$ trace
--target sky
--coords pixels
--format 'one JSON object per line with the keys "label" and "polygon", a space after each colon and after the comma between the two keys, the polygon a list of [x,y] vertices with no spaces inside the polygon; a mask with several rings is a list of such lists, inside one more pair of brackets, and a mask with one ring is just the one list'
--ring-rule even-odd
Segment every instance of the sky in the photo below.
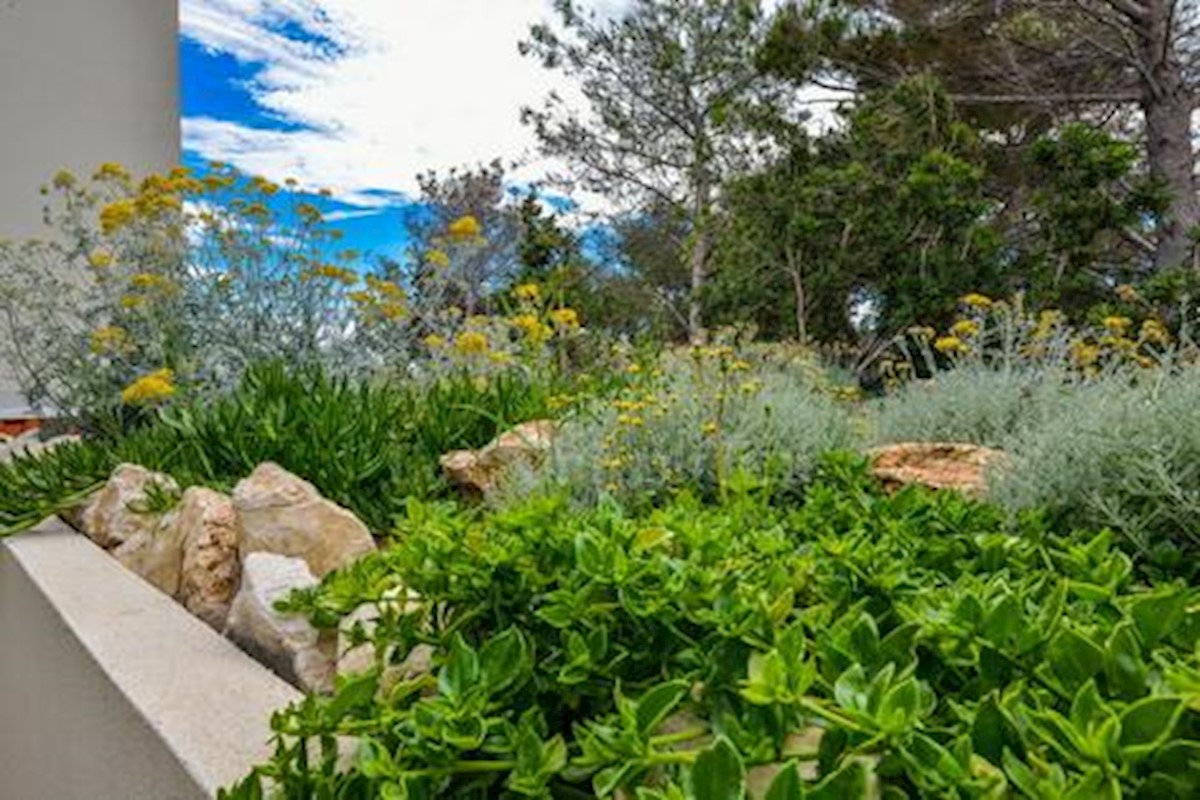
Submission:
{"label": "sky", "polygon": [[[416,176],[423,171],[486,163],[497,157],[522,163],[511,175],[518,184],[543,176],[548,167],[537,158],[532,133],[519,122],[519,108],[537,104],[552,90],[570,92],[560,79],[517,51],[531,23],[550,17],[551,0],[181,0],[181,37],[184,154],[187,164],[199,167],[216,160],[277,181],[292,177],[306,190],[329,189],[333,194],[330,217],[358,249],[392,255],[402,248],[401,218],[416,190]],[[601,13],[617,13],[625,0],[590,0]]]}
{"label": "sky", "polygon": [[[519,122],[521,107],[538,105],[552,90],[571,100],[573,86],[517,51],[531,24],[552,18],[552,0],[181,0],[181,47],[184,156],[188,166],[201,167],[216,160],[281,183],[291,177],[306,191],[330,190],[333,200],[322,202],[353,248],[377,255],[403,255],[402,219],[416,193],[418,173],[485,164],[497,158],[520,165],[508,174],[515,186],[525,185],[555,170],[537,155],[533,133]],[[580,0],[602,15],[619,15],[633,0]]]}

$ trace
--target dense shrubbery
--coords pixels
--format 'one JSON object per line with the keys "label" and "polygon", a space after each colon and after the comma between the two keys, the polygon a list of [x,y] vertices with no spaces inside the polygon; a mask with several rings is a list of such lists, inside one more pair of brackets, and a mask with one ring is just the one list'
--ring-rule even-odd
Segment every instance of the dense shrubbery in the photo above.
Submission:
{"label": "dense shrubbery", "polygon": [[[776,505],[768,491],[747,489],[711,506],[684,495],[656,510],[632,516],[609,502],[584,513],[555,498],[535,498],[503,510],[472,512],[414,502],[395,532],[396,545],[292,599],[290,606],[328,627],[363,604],[379,608],[379,624],[357,631],[376,651],[377,669],[342,682],[335,697],[310,699],[277,717],[278,755],[229,797],[257,798],[260,779],[271,779],[287,797],[637,796],[641,798],[741,798],[746,783],[763,789],[775,773],[770,798],[828,797],[1192,797],[1200,790],[1200,663],[1195,652],[1200,633],[1196,591],[1177,584],[1142,586],[1109,534],[1056,536],[1033,516],[1010,530],[999,510],[915,489],[882,497],[852,460],[834,458],[798,504]],[[418,644],[434,647],[434,674],[406,677],[399,666]],[[406,589],[420,593],[420,603],[406,607],[387,599]],[[339,766],[339,743],[358,745],[353,764]]]}

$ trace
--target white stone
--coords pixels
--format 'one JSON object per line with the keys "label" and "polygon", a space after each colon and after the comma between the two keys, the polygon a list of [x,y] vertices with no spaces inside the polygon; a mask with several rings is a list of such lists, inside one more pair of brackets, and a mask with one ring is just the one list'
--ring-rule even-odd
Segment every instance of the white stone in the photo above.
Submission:
{"label": "white stone", "polygon": [[265,552],[304,559],[315,575],[321,577],[336,569],[343,567],[374,551],[376,547],[369,530],[353,513],[323,498],[314,486],[275,464],[264,463],[234,488],[233,501],[241,519],[243,534],[240,547],[243,560],[252,553]]}
{"label": "white stone", "polygon": [[313,692],[326,692],[331,689],[336,660],[336,637],[323,635],[302,616],[284,614],[276,610],[275,604],[297,589],[309,588],[317,584],[317,580],[303,560],[269,553],[252,553],[244,560],[240,590],[232,603],[224,633],[248,653],[302,690]]}
{"label": "white stone", "polygon": [[125,567],[168,595],[175,596],[179,589],[183,555],[183,540],[184,530],[176,521],[176,515],[172,513],[162,517],[157,517],[157,524],[135,533],[112,551],[112,555]]}

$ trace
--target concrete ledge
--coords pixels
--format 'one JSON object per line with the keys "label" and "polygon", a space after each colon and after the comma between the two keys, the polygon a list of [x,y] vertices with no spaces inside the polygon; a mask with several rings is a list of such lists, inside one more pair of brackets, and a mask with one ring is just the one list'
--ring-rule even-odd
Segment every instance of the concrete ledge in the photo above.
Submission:
{"label": "concrete ledge", "polygon": [[210,798],[271,755],[269,722],[272,713],[299,699],[298,693],[164,595],[123,568],[99,548],[56,520],[24,535],[0,541],[0,798],[19,800],[164,800]]}

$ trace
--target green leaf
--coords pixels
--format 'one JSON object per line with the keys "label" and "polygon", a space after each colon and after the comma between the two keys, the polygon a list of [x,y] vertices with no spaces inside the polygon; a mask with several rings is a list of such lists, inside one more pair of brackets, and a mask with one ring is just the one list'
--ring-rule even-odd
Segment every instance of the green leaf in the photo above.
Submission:
{"label": "green leaf", "polygon": [[450,655],[439,673],[439,689],[445,695],[453,699],[460,699],[468,690],[479,683],[480,675],[479,657],[475,650],[468,645],[461,635],[456,635],[451,647]]}
{"label": "green leaf", "polygon": [[700,754],[692,768],[691,773],[692,796],[697,800],[741,800],[745,797],[744,768],[741,756],[728,739],[723,736],[718,738],[712,747]]}
{"label": "green leaf", "polygon": [[805,800],[804,784],[800,776],[798,765],[795,761],[789,761],[775,777],[762,800]]}
{"label": "green leaf", "polygon": [[808,791],[807,800],[866,800],[877,795],[873,787],[875,780],[873,768],[863,760],[858,758],[850,758],[845,760],[837,770],[825,778],[815,787]]}
{"label": "green leaf", "polygon": [[479,653],[479,661],[484,683],[492,695],[523,682],[531,667],[528,644],[524,634],[518,628],[510,627],[500,635],[493,637],[486,642]]}
{"label": "green leaf", "polygon": [[1048,648],[1047,657],[1052,670],[1068,690],[1073,692],[1099,671],[1103,666],[1104,651],[1087,637],[1071,628],[1064,628],[1055,636]]}
{"label": "green leaf", "polygon": [[1181,622],[1188,602],[1188,594],[1178,586],[1171,586],[1134,598],[1129,604],[1129,612],[1146,647],[1153,648]]}
{"label": "green leaf", "polygon": [[654,731],[688,693],[690,686],[686,681],[673,681],[658,685],[646,692],[637,702],[636,714],[638,731],[644,736]]}
{"label": "green leaf", "polygon": [[1119,743],[1126,755],[1132,758],[1139,759],[1151,754],[1168,739],[1184,709],[1184,704],[1181,698],[1171,697],[1147,697],[1129,706],[1120,715],[1121,731]]}

